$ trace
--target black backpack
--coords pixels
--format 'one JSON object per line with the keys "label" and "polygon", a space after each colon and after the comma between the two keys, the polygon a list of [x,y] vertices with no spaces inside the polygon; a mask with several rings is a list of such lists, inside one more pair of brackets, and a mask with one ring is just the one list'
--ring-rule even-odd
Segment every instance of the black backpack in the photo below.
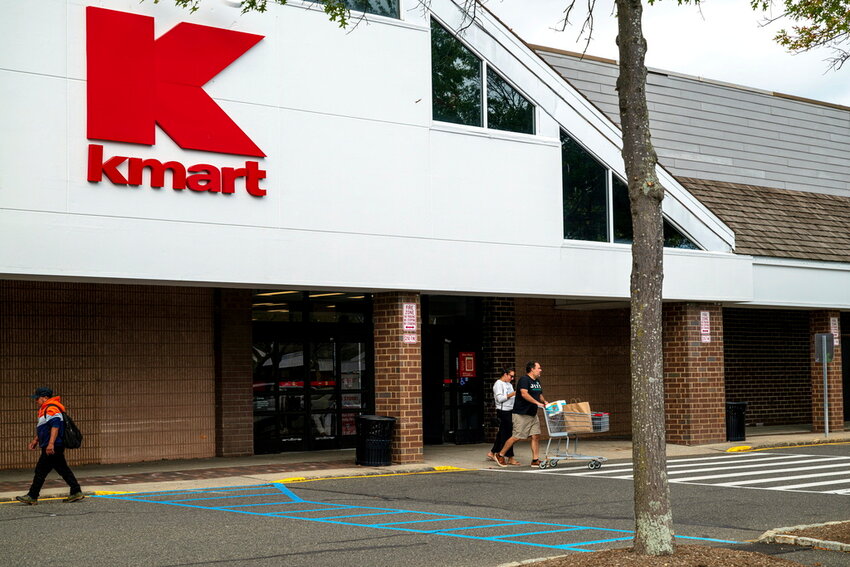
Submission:
{"label": "black backpack", "polygon": [[[63,446],[68,449],[76,449],[81,447],[83,439],[83,435],[70,416],[67,412],[61,412],[63,417],[64,425],[64,431],[62,437]],[[59,406],[51,404],[54,408]]]}

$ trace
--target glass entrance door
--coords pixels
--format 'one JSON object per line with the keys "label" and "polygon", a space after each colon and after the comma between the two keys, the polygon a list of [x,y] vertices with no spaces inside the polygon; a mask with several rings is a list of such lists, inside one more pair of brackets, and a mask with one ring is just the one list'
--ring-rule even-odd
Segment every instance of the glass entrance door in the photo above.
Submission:
{"label": "glass entrance door", "polygon": [[373,395],[371,303],[366,295],[341,292],[304,292],[284,290],[260,290],[255,293],[253,316],[254,420],[255,453],[272,453],[286,451],[344,448],[356,446],[356,417],[375,408]]}
{"label": "glass entrance door", "polygon": [[356,416],[364,412],[366,396],[364,391],[367,358],[367,343],[356,341],[339,341],[329,338],[323,341],[291,342],[279,340],[254,341],[254,423],[255,453],[271,453],[295,450],[309,450],[353,447],[356,443]]}

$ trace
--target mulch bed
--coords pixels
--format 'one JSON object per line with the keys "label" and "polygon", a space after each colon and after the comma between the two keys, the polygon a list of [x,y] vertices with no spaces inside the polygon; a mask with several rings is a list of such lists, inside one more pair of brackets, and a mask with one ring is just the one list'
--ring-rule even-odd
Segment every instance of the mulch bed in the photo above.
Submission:
{"label": "mulch bed", "polygon": [[674,555],[666,556],[652,556],[638,555],[628,549],[609,550],[590,553],[580,553],[534,563],[534,567],[700,567],[798,567],[803,564],[788,560],[762,554],[725,548],[691,545],[677,547]]}

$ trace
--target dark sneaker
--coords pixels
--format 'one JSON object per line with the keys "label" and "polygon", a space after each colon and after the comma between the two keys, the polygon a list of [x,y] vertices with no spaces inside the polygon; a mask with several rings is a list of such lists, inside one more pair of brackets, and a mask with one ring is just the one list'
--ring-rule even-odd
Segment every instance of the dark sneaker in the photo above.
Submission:
{"label": "dark sneaker", "polygon": [[530,466],[532,468],[541,468],[540,465],[540,461],[537,459],[531,461]]}
{"label": "dark sneaker", "polygon": [[18,496],[17,495],[16,500],[22,503],[29,505],[37,505],[38,501],[38,499],[36,498],[32,498],[32,497],[28,495],[23,495],[25,496]]}
{"label": "dark sneaker", "polygon": [[494,459],[497,464],[501,467],[505,467],[507,466],[506,462],[505,457],[500,454],[494,454]]}
{"label": "dark sneaker", "polygon": [[82,492],[77,492],[72,494],[71,494],[62,501],[65,503],[69,503],[78,501],[82,500],[85,496]]}

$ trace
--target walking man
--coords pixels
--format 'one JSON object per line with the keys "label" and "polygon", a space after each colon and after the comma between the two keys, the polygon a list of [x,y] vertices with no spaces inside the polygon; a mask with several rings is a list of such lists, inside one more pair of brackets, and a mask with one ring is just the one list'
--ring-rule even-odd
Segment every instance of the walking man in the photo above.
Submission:
{"label": "walking man", "polygon": [[30,505],[36,505],[41,489],[48,474],[55,469],[70,487],[70,494],[62,502],[75,502],[84,498],[80,485],[67,463],[64,454],[65,448],[62,442],[62,435],[64,431],[64,409],[59,396],[55,396],[50,388],[38,388],[31,397],[36,400],[39,407],[36,431],[36,436],[27,446],[31,450],[41,447],[41,454],[36,466],[33,482],[27,495],[15,497],[20,502]]}
{"label": "walking man", "polygon": [[508,439],[500,452],[495,455],[496,462],[501,466],[508,466],[504,454],[517,442],[530,437],[531,441],[532,458],[531,467],[536,468],[540,466],[539,455],[539,440],[541,431],[537,414],[538,408],[544,408],[546,403],[539,380],[542,370],[538,361],[529,361],[526,366],[527,375],[519,379],[517,386],[517,394],[514,405],[512,419],[512,436]]}

